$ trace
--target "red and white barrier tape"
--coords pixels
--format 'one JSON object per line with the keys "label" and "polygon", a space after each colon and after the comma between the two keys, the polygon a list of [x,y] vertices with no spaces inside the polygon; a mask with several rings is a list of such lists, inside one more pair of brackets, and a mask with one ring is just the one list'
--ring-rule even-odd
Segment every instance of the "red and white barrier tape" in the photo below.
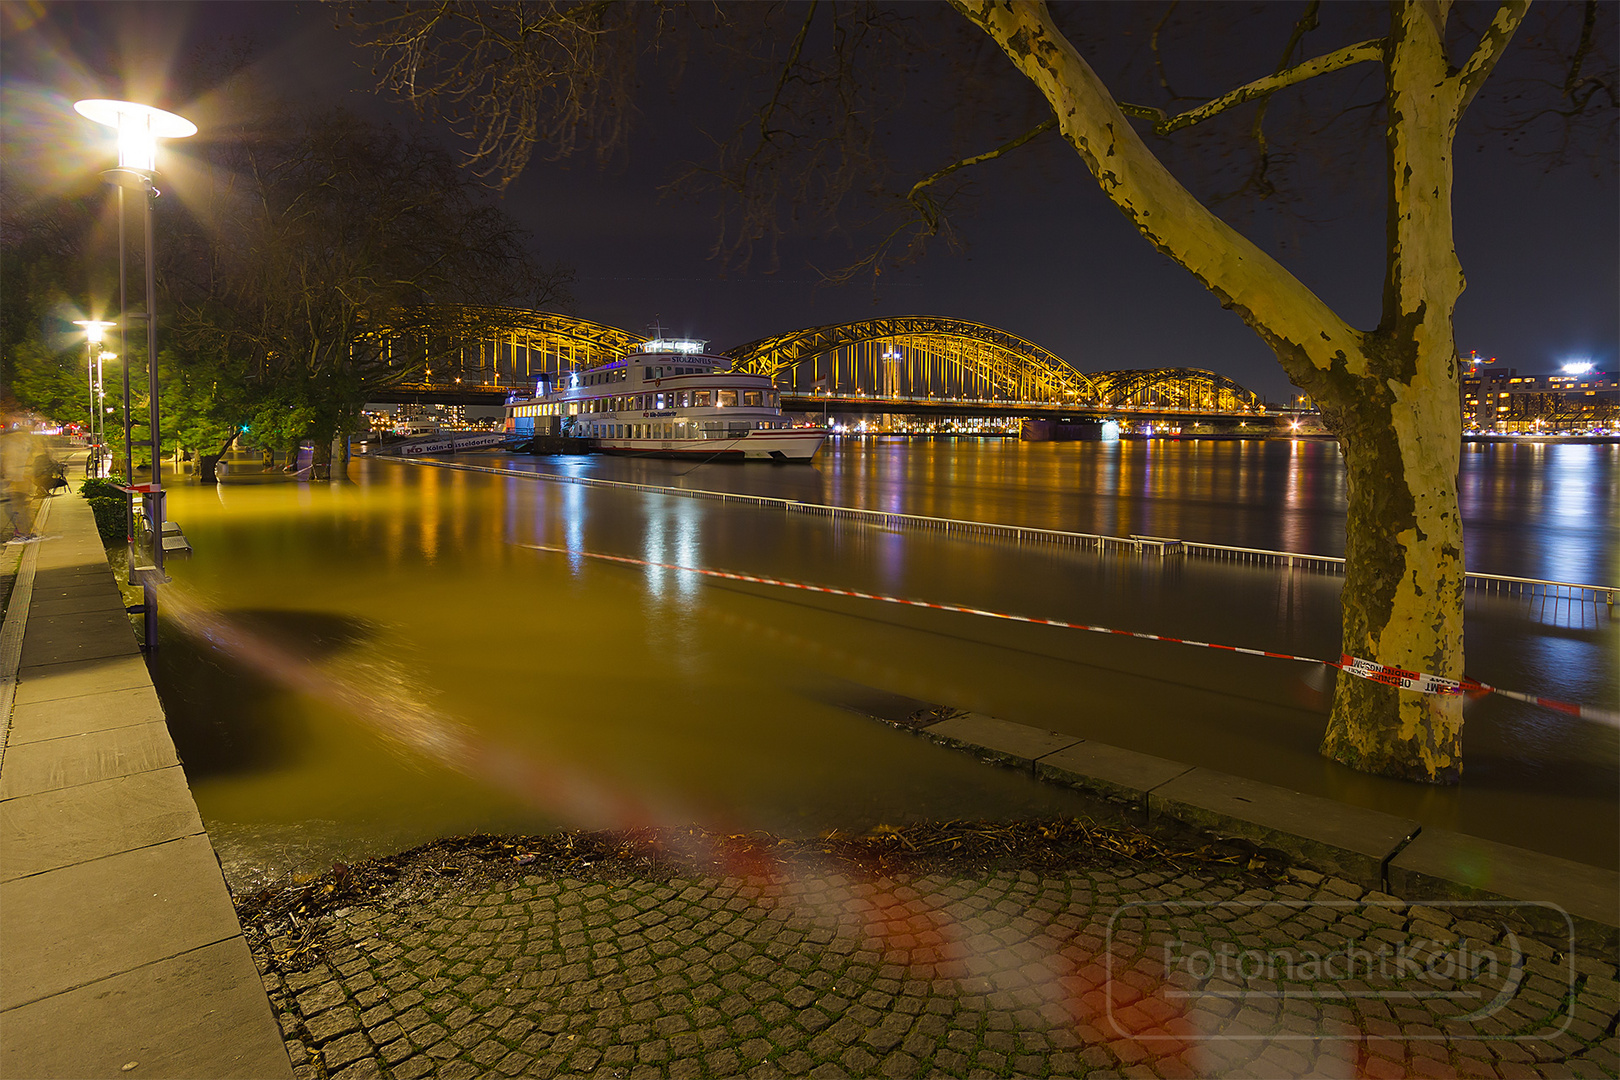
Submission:
{"label": "red and white barrier tape", "polygon": [[1438,676],[1381,664],[1371,660],[1343,654],[1337,666],[1351,675],[1386,685],[1421,693],[1446,695],[1462,693],[1477,683],[1466,686],[1462,681],[1448,679]]}
{"label": "red and white barrier tape", "polygon": [[1453,680],[1425,673],[1411,671],[1344,654],[1336,661],[1168,636],[974,608],[704,568],[659,562],[550,545],[520,544],[532,550],[585,557],[610,562],[696,574],[709,577],[1011,621],[1192,646],[1236,653],[1339,668],[1354,676],[1419,693],[1434,694],[1495,694],[1614,726],[1620,726],[1620,713],[1593,707],[1506,690],[1472,680]]}

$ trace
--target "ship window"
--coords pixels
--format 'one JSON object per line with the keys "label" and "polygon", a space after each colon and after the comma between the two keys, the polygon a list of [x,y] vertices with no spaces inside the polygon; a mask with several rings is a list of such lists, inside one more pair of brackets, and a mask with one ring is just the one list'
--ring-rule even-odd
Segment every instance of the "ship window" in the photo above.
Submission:
{"label": "ship window", "polygon": [[762,396],[760,391],[745,391],[743,395],[743,402],[745,406],[757,407],[762,404]]}
{"label": "ship window", "polygon": [[654,410],[661,410],[665,408],[665,401],[666,395],[662,393],[654,394]]}
{"label": "ship window", "polygon": [[693,404],[697,407],[706,407],[710,405],[711,392],[707,390],[700,390],[695,392]]}
{"label": "ship window", "polygon": [[722,407],[732,407],[736,405],[737,401],[737,392],[734,390],[719,390],[717,393],[717,406]]}
{"label": "ship window", "polygon": [[677,407],[684,408],[689,406],[689,394],[686,392],[680,392],[677,396]]}

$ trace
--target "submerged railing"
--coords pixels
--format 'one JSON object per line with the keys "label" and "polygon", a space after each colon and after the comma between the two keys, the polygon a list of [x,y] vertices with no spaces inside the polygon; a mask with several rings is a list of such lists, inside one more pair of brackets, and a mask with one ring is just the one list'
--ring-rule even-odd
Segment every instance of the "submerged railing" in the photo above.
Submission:
{"label": "submerged railing", "polygon": [[[1139,535],[1123,537],[854,508],[773,497],[677,487],[461,463],[400,458],[446,468],[654,494],[718,500],[893,529],[911,529],[935,532],[947,536],[1006,539],[1021,543],[1040,543],[1091,551],[1127,553],[1163,559],[1177,555],[1328,573],[1343,573],[1344,558]],[[1465,585],[1479,593],[1535,600],[1613,605],[1618,586],[1573,583],[1466,571]]]}

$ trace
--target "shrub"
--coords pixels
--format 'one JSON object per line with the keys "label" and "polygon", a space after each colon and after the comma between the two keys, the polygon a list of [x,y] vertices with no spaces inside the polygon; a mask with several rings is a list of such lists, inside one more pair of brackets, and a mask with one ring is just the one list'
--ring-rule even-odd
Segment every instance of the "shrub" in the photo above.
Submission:
{"label": "shrub", "polygon": [[124,495],[120,488],[121,478],[115,476],[106,478],[85,478],[81,484],[80,493],[88,499],[102,497],[109,497],[123,499]]}
{"label": "shrub", "polygon": [[122,546],[126,540],[126,495],[118,489],[119,478],[87,478],[82,482],[80,490],[93,512],[100,537],[105,547]]}

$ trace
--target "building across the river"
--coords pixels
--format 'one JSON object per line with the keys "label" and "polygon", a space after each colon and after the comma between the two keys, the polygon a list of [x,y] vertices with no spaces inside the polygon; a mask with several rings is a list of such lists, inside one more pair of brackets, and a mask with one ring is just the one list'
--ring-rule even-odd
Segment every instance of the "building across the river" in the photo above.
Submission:
{"label": "building across the river", "polygon": [[1620,426],[1620,372],[1595,370],[1589,364],[1571,364],[1558,374],[1522,375],[1514,368],[1491,369],[1486,366],[1495,362],[1472,356],[1460,359],[1460,388],[1464,427],[1470,431],[1508,433],[1520,432],[1541,433],[1567,432],[1574,434],[1612,433]]}

